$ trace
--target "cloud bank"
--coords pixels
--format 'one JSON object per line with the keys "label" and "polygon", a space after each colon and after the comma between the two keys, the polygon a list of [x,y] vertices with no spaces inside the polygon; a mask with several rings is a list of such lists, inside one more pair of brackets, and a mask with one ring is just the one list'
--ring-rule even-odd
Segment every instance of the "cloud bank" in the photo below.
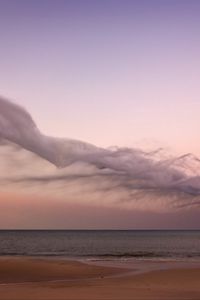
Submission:
{"label": "cloud bank", "polygon": [[[59,185],[60,188],[67,187],[71,184],[78,186],[86,186],[90,187],[89,191],[97,194],[102,195],[123,201],[133,201],[158,198],[163,199],[170,198],[172,203],[182,207],[190,205],[199,205],[200,187],[200,160],[192,154],[186,154],[179,157],[167,157],[161,148],[151,152],[146,152],[140,149],[135,148],[122,148],[118,147],[105,149],[82,141],[47,136],[41,133],[31,116],[24,108],[1,97],[0,100],[0,156],[6,170],[9,163],[11,168],[16,168],[9,177],[1,173],[1,183],[24,184],[35,185],[47,184],[52,185]],[[45,163],[46,171],[40,172],[34,170],[34,165],[37,159],[41,162]],[[23,171],[23,161],[26,161],[25,166],[29,165],[29,172]]]}

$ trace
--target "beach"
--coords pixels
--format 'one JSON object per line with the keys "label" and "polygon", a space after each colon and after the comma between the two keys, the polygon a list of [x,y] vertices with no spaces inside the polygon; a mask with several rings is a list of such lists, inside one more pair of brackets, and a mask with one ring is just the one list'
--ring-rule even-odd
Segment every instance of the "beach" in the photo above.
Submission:
{"label": "beach", "polygon": [[[115,299],[124,300],[136,299],[140,300],[144,299],[188,299],[186,300],[200,299],[200,264],[188,264],[164,263],[165,269],[162,264],[156,263],[156,268],[152,268],[152,263],[147,262],[127,263],[123,263],[118,264],[114,262],[109,263],[87,262],[74,261],[62,259],[50,259],[44,258],[18,257],[16,258],[10,257],[0,259],[0,300],[59,300],[63,299],[74,300],[110,300]],[[151,268],[144,268],[145,264]],[[140,265],[143,266],[140,270]]]}

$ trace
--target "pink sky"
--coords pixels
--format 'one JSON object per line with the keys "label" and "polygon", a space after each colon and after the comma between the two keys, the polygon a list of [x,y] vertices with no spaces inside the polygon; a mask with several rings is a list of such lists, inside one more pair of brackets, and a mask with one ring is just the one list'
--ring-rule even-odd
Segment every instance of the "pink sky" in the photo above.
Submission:
{"label": "pink sky", "polygon": [[[114,1],[89,1],[30,1],[18,0],[17,4],[11,1],[1,1],[0,6],[0,32],[1,38],[0,61],[1,65],[0,84],[0,94],[16,101],[30,112],[40,129],[46,134],[59,137],[66,137],[86,141],[101,147],[117,146],[124,147],[140,147],[147,149],[165,148],[175,154],[193,153],[200,156],[199,127],[200,97],[199,81],[200,75],[200,2],[195,0],[187,1],[160,1],[156,0],[146,1]],[[87,200],[73,204],[68,200],[44,198],[41,188],[42,200],[34,198],[31,190],[24,196],[17,187],[4,186],[0,195],[0,228],[22,227],[91,228],[107,227],[111,228],[182,227],[200,227],[195,208],[183,211],[150,212],[147,207],[145,212],[138,212],[137,208],[100,206],[100,200],[92,204]]]}
{"label": "pink sky", "polygon": [[184,211],[166,212],[153,212],[137,210],[129,210],[121,208],[110,207],[110,208],[100,205],[74,204],[64,201],[55,201],[55,199],[40,197],[25,197],[20,194],[20,195],[5,193],[7,194],[1,194],[0,211],[1,212],[0,225],[0,229],[29,229],[33,228],[38,229],[175,229],[190,229],[199,228],[199,211],[197,210],[189,209]]}

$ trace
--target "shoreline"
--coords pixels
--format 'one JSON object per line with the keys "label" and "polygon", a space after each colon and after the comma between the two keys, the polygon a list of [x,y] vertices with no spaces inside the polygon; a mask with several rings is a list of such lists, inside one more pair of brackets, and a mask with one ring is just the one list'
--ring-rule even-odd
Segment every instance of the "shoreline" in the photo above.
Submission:
{"label": "shoreline", "polygon": [[136,257],[130,258],[105,258],[105,259],[97,257],[80,257],[72,256],[74,257],[66,256],[54,256],[48,255],[50,256],[18,255],[0,255],[0,263],[5,260],[18,261],[29,260],[39,262],[37,261],[54,262],[59,262],[80,263],[82,264],[100,267],[120,269],[124,269],[136,271],[135,266],[140,273],[144,273],[159,270],[171,269],[178,268],[178,269],[185,268],[200,268],[200,259],[193,260],[189,259],[190,260],[179,259],[181,260],[173,259],[164,259],[134,258]]}
{"label": "shoreline", "polygon": [[188,261],[180,260],[182,261],[172,260],[159,260],[135,259],[131,259],[129,260],[98,260],[86,261],[82,260],[83,263],[90,264],[98,266],[111,267],[120,268],[124,268],[128,270],[130,270],[130,274],[134,275],[148,273],[154,271],[168,270],[179,269],[200,269],[200,260],[192,261]]}
{"label": "shoreline", "polygon": [[158,299],[169,299],[194,300],[200,299],[200,261],[199,264],[166,262],[149,262],[145,261],[123,262],[116,261],[108,262],[92,262],[50,258],[14,257],[0,257],[0,300],[60,300],[64,299],[75,300],[112,300],[149,299],[153,300]]}

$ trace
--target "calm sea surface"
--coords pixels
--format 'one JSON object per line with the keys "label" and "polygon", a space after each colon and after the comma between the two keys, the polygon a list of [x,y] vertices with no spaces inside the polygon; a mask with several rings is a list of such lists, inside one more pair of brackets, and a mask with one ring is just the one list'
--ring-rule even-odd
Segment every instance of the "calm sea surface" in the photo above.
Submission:
{"label": "calm sea surface", "polygon": [[200,231],[158,231],[114,230],[47,230],[2,230],[0,233],[0,255],[19,255],[42,256],[58,256],[72,258],[101,259],[132,259],[167,260],[195,260],[200,261]]}

